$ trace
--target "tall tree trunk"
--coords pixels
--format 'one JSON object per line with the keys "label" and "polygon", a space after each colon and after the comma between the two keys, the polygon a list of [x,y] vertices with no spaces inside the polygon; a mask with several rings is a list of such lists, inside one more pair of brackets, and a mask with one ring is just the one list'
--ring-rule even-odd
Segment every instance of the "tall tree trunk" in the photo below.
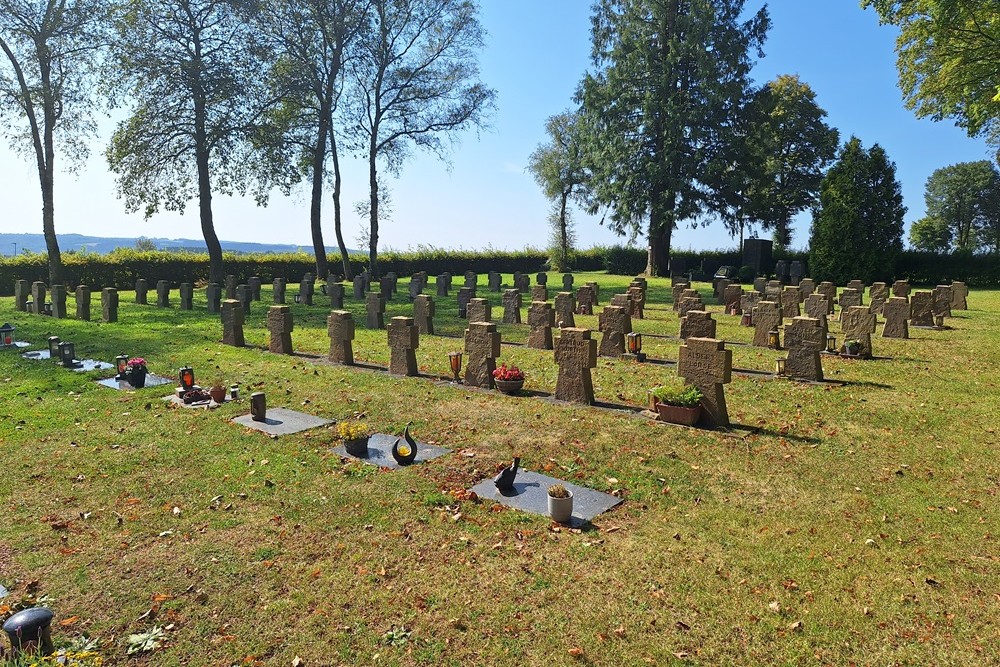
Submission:
{"label": "tall tree trunk", "polygon": [[37,45],[43,100],[43,138],[42,155],[38,155],[41,192],[42,198],[43,232],[46,243],[50,285],[62,284],[62,261],[54,225],[54,131],[57,120],[56,102],[51,85],[51,67],[50,52],[47,45]]}
{"label": "tall tree trunk", "polygon": [[310,208],[310,225],[315,256],[316,276],[318,280],[326,280],[328,273],[327,259],[321,226],[322,220],[321,214],[324,178],[325,152],[327,143],[328,123],[329,113],[328,109],[320,108],[318,131],[316,142],[313,148],[312,165],[312,182]]}
{"label": "tall tree trunk", "polygon": [[334,214],[335,233],[341,256],[345,281],[353,281],[353,275],[347,250],[342,231],[342,214],[341,201],[342,179],[335,133],[331,130],[329,137],[334,173],[334,185],[333,192]]}
{"label": "tall tree trunk", "polygon": [[209,282],[223,285],[225,277],[221,245],[214,227],[209,160],[209,151],[206,127],[206,110],[203,98],[197,92],[194,97],[195,115],[195,150],[198,175],[199,213],[202,231],[209,257]]}
{"label": "tall tree trunk", "polygon": [[377,175],[377,130],[372,132],[369,154],[370,218],[369,257],[369,273],[373,279],[379,277],[377,252],[379,221],[379,185]]}
{"label": "tall tree trunk", "polygon": [[559,220],[560,226],[561,265],[558,269],[563,272],[568,271],[568,242],[567,217],[567,205],[569,193],[564,190],[561,195]]}

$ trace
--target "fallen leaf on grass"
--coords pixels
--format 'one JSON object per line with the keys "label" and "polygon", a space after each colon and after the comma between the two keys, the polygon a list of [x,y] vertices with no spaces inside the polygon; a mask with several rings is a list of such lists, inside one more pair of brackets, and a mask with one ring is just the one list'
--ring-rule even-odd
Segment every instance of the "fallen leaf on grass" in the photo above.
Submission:
{"label": "fallen leaf on grass", "polygon": [[584,656],[584,650],[579,647],[573,647],[568,650],[569,655],[575,658],[579,658]]}

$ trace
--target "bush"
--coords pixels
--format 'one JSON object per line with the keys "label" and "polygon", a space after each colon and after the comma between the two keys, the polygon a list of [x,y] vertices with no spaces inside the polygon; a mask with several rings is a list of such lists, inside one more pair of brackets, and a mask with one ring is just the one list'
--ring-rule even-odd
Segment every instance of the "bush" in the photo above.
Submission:
{"label": "bush", "polygon": [[743,265],[739,270],[738,274],[739,280],[741,284],[749,284],[753,283],[755,277],[753,268],[747,265]]}
{"label": "bush", "polygon": [[680,387],[669,385],[664,385],[653,388],[651,392],[654,398],[660,403],[682,407],[689,408],[697,407],[701,402],[703,394],[697,387],[689,385]]}
{"label": "bush", "polygon": [[648,255],[646,250],[627,247],[618,245],[606,248],[604,255],[604,268],[609,274],[620,275],[636,275],[645,271],[648,261]]}

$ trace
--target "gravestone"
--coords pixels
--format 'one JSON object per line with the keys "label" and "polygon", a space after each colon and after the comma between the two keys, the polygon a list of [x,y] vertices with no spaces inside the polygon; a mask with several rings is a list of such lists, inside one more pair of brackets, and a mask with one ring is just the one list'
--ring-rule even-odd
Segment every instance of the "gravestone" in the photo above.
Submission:
{"label": "gravestone", "polygon": [[497,368],[495,361],[499,357],[501,348],[501,339],[494,323],[480,322],[470,322],[464,334],[464,346],[467,362],[464,381],[466,385],[490,389],[494,387],[493,371]]}
{"label": "gravestone", "polygon": [[207,303],[207,313],[219,313],[221,310],[221,287],[216,283],[208,283],[205,290]]}
{"label": "gravestone", "polygon": [[671,289],[672,293],[672,310],[677,311],[679,307],[679,303],[684,291],[690,289],[690,284],[685,282],[673,284]]}
{"label": "gravestone", "polygon": [[583,315],[593,315],[593,308],[596,303],[593,290],[591,286],[587,285],[580,288],[577,292],[577,313]]}
{"label": "gravestone", "polygon": [[137,279],[135,286],[135,303],[141,305],[148,305],[148,289],[149,289],[147,280],[143,279]]}
{"label": "gravestone", "polygon": [[804,306],[806,315],[811,318],[818,318],[822,317],[825,320],[829,312],[828,300],[823,294],[815,293],[806,298]]}
{"label": "gravestone", "polygon": [[76,309],[76,318],[80,320],[90,321],[91,317],[91,290],[89,286],[85,285],[78,285],[75,291]]}
{"label": "gravestone", "polygon": [[530,287],[531,298],[531,302],[538,301],[544,302],[548,300],[548,296],[547,287],[544,285],[535,285]]}
{"label": "gravestone", "polygon": [[783,321],[783,311],[780,303],[769,301],[762,301],[752,310],[752,317],[755,329],[753,342],[753,346],[762,347],[769,347],[769,333],[780,328]]}
{"label": "gravestone", "polygon": [[386,303],[385,297],[380,292],[368,292],[366,299],[366,327],[369,329],[385,329],[384,318],[384,314]]}
{"label": "gravestone", "polygon": [[102,288],[101,300],[102,302],[102,321],[106,323],[118,322],[118,316],[119,296],[116,288]]}
{"label": "gravestone", "polygon": [[460,318],[466,318],[469,303],[476,295],[475,289],[468,287],[461,287],[457,293],[457,304]]}
{"label": "gravestone", "polygon": [[446,291],[450,292],[452,288],[452,274],[446,271],[442,275],[444,279],[446,286]]}
{"label": "gravestone", "polygon": [[837,288],[832,282],[824,281],[819,284],[816,291],[827,298],[828,302],[828,315],[834,314],[834,306],[837,302]]}
{"label": "gravestone", "polygon": [[516,276],[514,284],[517,290],[523,294],[529,292],[531,287],[530,282],[530,276],[524,274],[520,274]]}
{"label": "gravestone", "polygon": [[762,299],[762,295],[758,292],[754,290],[743,293],[740,298],[740,308],[741,314],[750,314],[752,319],[753,308],[757,306]]}
{"label": "gravestone", "polygon": [[801,294],[797,286],[786,286],[781,293],[781,302],[783,313],[783,317],[788,318],[800,317],[800,298]]}
{"label": "gravestone", "polygon": [[550,303],[539,301],[533,301],[528,309],[528,324],[530,328],[526,345],[531,348],[538,349],[553,349],[552,329],[555,325],[555,312]]}
{"label": "gravestone", "polygon": [[713,281],[713,296],[716,300],[716,305],[724,305],[724,299],[723,297],[725,290],[731,283],[727,278],[718,278]]}
{"label": "gravestone", "polygon": [[268,348],[271,353],[292,355],[293,351],[291,334],[293,329],[293,315],[289,305],[271,305],[267,311],[267,326],[270,335]]}
{"label": "gravestone", "polygon": [[911,289],[907,280],[896,280],[892,286],[892,295],[898,297],[908,297]]}
{"label": "gravestone", "polygon": [[625,335],[632,332],[631,319],[626,308],[610,305],[605,307],[599,315],[599,330],[603,334],[600,343],[600,356],[613,357],[621,357],[626,351]]}
{"label": "gravestone", "polygon": [[863,295],[865,287],[863,281],[859,279],[855,279],[848,282],[846,286],[847,288],[856,290]]}
{"label": "gravestone", "polygon": [[876,315],[864,306],[854,306],[841,313],[841,327],[844,341],[855,340],[861,343],[860,356],[864,358],[871,358],[873,353],[872,348],[871,334],[876,331]]}
{"label": "gravestone", "polygon": [[436,295],[439,297],[447,297],[449,293],[448,285],[443,275],[438,275],[436,279]]}
{"label": "gravestone", "polygon": [[681,297],[677,310],[678,317],[682,317],[692,310],[705,310],[705,306],[700,296],[696,290],[685,290]]}
{"label": "gravestone", "polygon": [[[939,285],[933,289],[934,301],[933,311],[935,316],[952,317],[951,308],[952,299],[951,284],[946,285]],[[54,299],[54,285],[53,287],[53,301]]]}
{"label": "gravestone", "polygon": [[521,323],[521,316],[520,311],[522,304],[521,293],[516,289],[508,289],[503,291],[502,302],[504,310],[502,321],[504,323]]}
{"label": "gravestone", "polygon": [[784,328],[785,346],[787,353],[785,364],[785,375],[794,378],[819,382],[823,380],[823,373],[820,354],[825,348],[826,342],[826,332],[819,319],[807,317],[794,317],[790,325]]}
{"label": "gravestone", "polygon": [[433,299],[427,295],[419,295],[414,299],[413,308],[413,319],[420,333],[426,335],[434,335],[434,330],[433,319],[436,309]]}
{"label": "gravestone", "polygon": [[694,385],[703,393],[701,418],[699,422],[711,428],[728,427],[730,424],[725,397],[724,384],[731,382],[732,352],[725,349],[725,341],[709,338],[689,338],[680,348],[678,363],[678,374],[688,384]]}
{"label": "gravestone", "polygon": [[648,287],[648,282],[646,277],[642,275],[636,275],[632,280],[631,286],[639,286],[645,291]]}
{"label": "gravestone", "polygon": [[32,295],[33,313],[37,315],[45,314],[44,305],[46,301],[46,297],[47,291],[45,282],[40,281],[36,281],[32,283],[31,291]]}
{"label": "gravestone", "polygon": [[343,284],[339,282],[332,282],[327,284],[327,290],[330,301],[331,308],[337,310],[343,309],[345,288]]}
{"label": "gravestone", "polygon": [[423,286],[422,281],[418,278],[411,278],[408,288],[408,296],[410,301],[412,301],[422,294]]}
{"label": "gravestone", "polygon": [[908,339],[908,321],[911,315],[911,308],[909,300],[905,297],[890,297],[885,303],[883,307],[882,312],[885,322],[882,333],[882,337],[887,338],[893,338]]}
{"label": "gravestone", "polygon": [[779,280],[771,280],[767,282],[764,291],[764,298],[768,301],[780,302],[781,297],[781,293],[785,285]]}
{"label": "gravestone", "polygon": [[467,317],[470,322],[491,322],[491,305],[488,299],[482,298],[473,298],[469,300],[467,308]]}
{"label": "gravestone", "polygon": [[242,306],[243,306],[244,316],[251,315],[252,297],[252,293],[249,285],[241,284],[236,287],[236,295],[235,299],[241,302]]}
{"label": "gravestone", "polygon": [[355,323],[351,312],[343,310],[333,310],[327,318],[328,330],[328,336],[330,340],[330,349],[328,357],[331,362],[347,365],[354,365],[354,360],[352,346],[352,341],[355,336]]}
{"label": "gravestone", "polygon": [[869,289],[869,307],[871,311],[877,314],[881,314],[889,292],[888,287],[885,282],[876,282],[871,285]]}
{"label": "gravestone", "polygon": [[352,285],[353,289],[353,298],[356,300],[361,300],[365,298],[365,282],[364,277],[359,274],[354,276]]}
{"label": "gravestone", "polygon": [[574,280],[574,276],[568,273],[562,275],[562,284],[563,288],[562,291],[571,291],[573,288]]}
{"label": "gravestone", "polygon": [[[390,276],[386,275],[379,280],[379,290],[385,300],[388,301],[392,300],[394,295],[393,288],[393,281]],[[412,286],[412,280],[411,282],[411,288]]]}
{"label": "gravestone", "polygon": [[401,316],[391,318],[388,330],[388,342],[390,349],[390,356],[389,373],[397,375],[416,376],[418,372],[415,351],[419,344],[419,329],[414,323],[413,318]]}
{"label": "gravestone", "polygon": [[244,347],[245,345],[243,326],[245,322],[245,316],[243,306],[241,302],[235,299],[227,299],[222,302],[221,317],[223,328],[223,344],[240,347]]}
{"label": "gravestone", "polygon": [[[51,313],[53,318],[60,319],[65,319],[67,315],[67,293],[65,285],[57,285],[55,284],[51,286]],[[949,294],[949,308],[950,306],[950,292]]]}
{"label": "gravestone", "polygon": [[630,286],[626,292],[631,302],[631,316],[637,319],[644,319],[644,309],[646,301],[646,295],[645,288],[638,286]]}
{"label": "gravestone", "polygon": [[804,275],[804,267],[801,261],[795,260],[790,263],[789,268],[789,280],[791,285],[796,286],[800,285]]}
{"label": "gravestone", "polygon": [[502,281],[502,277],[500,273],[491,270],[488,274],[488,290],[492,292],[500,292],[501,288]]}
{"label": "gravestone", "polygon": [[186,282],[180,284],[179,288],[180,304],[180,309],[189,311],[193,309],[193,284]]}
{"label": "gravestone", "polygon": [[753,286],[754,291],[758,292],[762,297],[766,290],[767,282],[768,282],[766,278],[762,276],[759,276],[754,279]]}
{"label": "gravestone", "polygon": [[164,308],[170,308],[170,285],[169,281],[163,280],[159,280],[156,287],[157,297],[157,307]]}
{"label": "gravestone", "polygon": [[951,285],[952,291],[952,299],[951,308],[954,310],[968,310],[967,299],[969,292],[967,285],[963,282],[957,281],[953,281]]}
{"label": "gravestone", "polygon": [[478,280],[478,276],[475,272],[471,271],[466,271],[464,275],[464,287],[475,289],[477,286]]}
{"label": "gravestone", "polygon": [[575,327],[575,321],[576,301],[572,292],[558,292],[555,296],[554,301],[556,316],[556,325],[561,328],[564,327]]}
{"label": "gravestone", "polygon": [[723,299],[724,313],[728,314],[741,315],[743,311],[741,301],[743,294],[743,288],[737,284],[731,284],[726,287],[723,293]]}
{"label": "gravestone", "polygon": [[593,295],[593,305],[599,305],[599,296],[600,288],[598,283],[594,281],[586,282],[586,286],[592,287]]}
{"label": "gravestone", "polygon": [[235,275],[230,274],[225,276],[225,299],[236,299],[236,289],[238,282]]}
{"label": "gravestone", "polygon": [[776,279],[784,284],[789,282],[789,265],[787,260],[779,260],[775,263],[774,270]]}
{"label": "gravestone", "polygon": [[251,289],[251,296],[253,301],[261,301],[261,291],[262,281],[259,276],[252,276],[248,279],[248,283]]}
{"label": "gravestone", "polygon": [[839,303],[841,310],[841,315],[850,308],[864,305],[863,304],[862,293],[858,290],[854,288],[845,288],[840,292]]}
{"label": "gravestone", "polygon": [[911,298],[911,319],[910,323],[912,326],[929,327],[933,327],[935,323],[933,315],[933,293],[928,291],[916,291]]}
{"label": "gravestone", "polygon": [[301,303],[309,306],[313,306],[314,292],[314,287],[315,283],[310,274],[307,274],[300,283],[300,289],[299,294]]}
{"label": "gravestone", "polygon": [[691,337],[702,338],[716,338],[717,323],[712,317],[711,313],[705,311],[691,310],[684,316],[680,318],[680,328],[679,337],[683,340]]}
{"label": "gravestone", "polygon": [[802,278],[798,284],[798,287],[801,293],[803,301],[816,291],[816,284],[814,280],[810,278]]}
{"label": "gravestone", "polygon": [[536,284],[541,285],[547,285],[547,273],[543,272],[536,273]]}
{"label": "gravestone", "polygon": [[556,399],[571,402],[590,404],[595,402],[591,371],[597,364],[597,341],[592,339],[592,331],[584,328],[568,327],[561,330],[555,346],[555,359],[559,368],[555,395]]}
{"label": "gravestone", "polygon": [[18,312],[27,312],[27,306],[26,306],[30,292],[30,285],[27,280],[20,279],[14,281],[15,309]]}

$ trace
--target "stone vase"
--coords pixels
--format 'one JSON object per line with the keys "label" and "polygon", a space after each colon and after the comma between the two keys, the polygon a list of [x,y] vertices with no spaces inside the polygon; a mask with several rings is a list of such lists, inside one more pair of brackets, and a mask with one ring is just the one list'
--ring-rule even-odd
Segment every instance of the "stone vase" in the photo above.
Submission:
{"label": "stone vase", "polygon": [[214,402],[221,404],[225,401],[227,391],[225,387],[221,385],[216,385],[211,387],[208,392]]}
{"label": "stone vase", "polygon": [[129,370],[126,377],[127,381],[133,388],[138,389],[144,388],[146,382],[146,378],[148,373],[148,369],[144,367],[136,367]]}
{"label": "stone vase", "polygon": [[511,395],[517,394],[523,388],[525,380],[524,379],[516,380],[504,380],[494,379],[494,383],[497,389],[504,394]]}
{"label": "stone vase", "polygon": [[571,520],[574,499],[572,491],[568,491],[569,496],[565,498],[557,498],[550,495],[547,496],[548,502],[548,512],[551,519],[556,522],[561,523],[567,523]]}
{"label": "stone vase", "polygon": [[350,455],[359,458],[368,458],[368,452],[369,436],[367,436],[345,440],[344,444],[346,452]]}
{"label": "stone vase", "polygon": [[656,402],[655,407],[661,421],[689,426],[694,426],[700,418],[702,409],[700,405],[692,408],[685,407]]}

